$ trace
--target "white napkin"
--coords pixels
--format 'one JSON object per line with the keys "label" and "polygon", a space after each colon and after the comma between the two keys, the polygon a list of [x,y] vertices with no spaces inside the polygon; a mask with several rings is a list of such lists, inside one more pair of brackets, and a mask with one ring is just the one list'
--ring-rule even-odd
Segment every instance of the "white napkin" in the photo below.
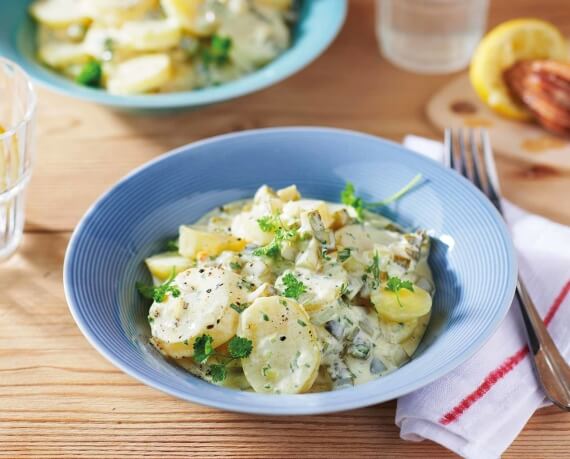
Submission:
{"label": "white napkin", "polygon": [[[475,356],[449,374],[429,385],[398,400],[395,423],[401,428],[400,436],[405,440],[418,441],[430,439],[466,458],[497,458],[507,449],[536,410],[545,404],[545,397],[534,374],[526,343],[524,328],[518,305],[514,303],[497,332]],[[568,361],[570,354],[570,228],[528,213],[504,201],[504,210],[518,255],[521,275],[554,340]],[[435,160],[441,160],[444,154],[441,143],[415,136],[406,136],[404,145]]]}

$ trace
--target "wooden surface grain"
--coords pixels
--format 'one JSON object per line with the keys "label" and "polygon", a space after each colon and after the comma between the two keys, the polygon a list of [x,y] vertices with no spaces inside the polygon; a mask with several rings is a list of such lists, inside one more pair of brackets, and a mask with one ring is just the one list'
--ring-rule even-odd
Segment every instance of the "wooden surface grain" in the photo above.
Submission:
{"label": "wooden surface grain", "polygon": [[[454,75],[431,77],[414,75],[395,69],[378,54],[373,31],[372,0],[351,0],[347,24],[331,48],[312,65],[287,81],[248,97],[196,111],[156,115],[117,112],[40,90],[37,163],[29,194],[26,233],[22,247],[14,257],[2,265],[0,307],[0,457],[147,457],[223,457],[448,457],[452,455],[432,442],[410,443],[402,441],[394,424],[394,402],[346,413],[304,417],[260,417],[223,412],[180,401],[141,384],[112,366],[90,346],[74,323],[65,303],[62,282],[62,261],[70,232],[93,200],[129,170],[174,147],[212,135],[249,128],[284,125],[324,125],[355,129],[399,140],[408,133],[437,137],[422,113],[431,94]],[[546,169],[499,161],[500,173],[506,196],[520,206],[570,225],[570,206],[565,202],[570,190],[570,176]],[[570,447],[570,417],[552,407],[537,412],[504,457],[566,458]],[[570,35],[570,9],[565,0],[502,0],[492,2],[491,25],[513,16],[536,16],[551,20]]]}

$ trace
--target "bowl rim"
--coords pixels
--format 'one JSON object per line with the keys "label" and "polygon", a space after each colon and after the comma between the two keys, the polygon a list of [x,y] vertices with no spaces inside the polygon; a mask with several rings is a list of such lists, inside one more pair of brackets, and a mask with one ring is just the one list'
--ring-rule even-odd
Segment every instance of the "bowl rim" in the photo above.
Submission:
{"label": "bowl rim", "polygon": [[[140,382],[177,398],[203,405],[234,412],[263,415],[312,415],[346,411],[385,402],[410,393],[444,376],[472,357],[491,337],[499,327],[507,313],[514,297],[518,270],[515,249],[508,229],[501,215],[486,197],[476,187],[463,177],[442,165],[407,148],[396,142],[366,133],[345,129],[314,126],[286,126],[288,127],[263,128],[223,134],[193,142],[171,150],[135,168],[110,187],[89,207],[72,233],[65,254],[63,270],[64,293],[71,314],[80,330],[91,345],[113,365]],[[472,192],[479,195],[481,204],[493,216],[504,242],[507,259],[505,264],[508,268],[508,286],[497,300],[492,322],[477,337],[466,351],[440,368],[439,371],[408,382],[379,395],[372,394],[360,399],[345,398],[342,394],[356,393],[367,384],[328,392],[288,395],[272,395],[242,392],[218,386],[216,388],[219,392],[244,393],[255,397],[274,398],[283,401],[277,405],[271,404],[262,407],[250,406],[243,401],[217,399],[204,399],[197,393],[172,389],[161,382],[143,375],[136,367],[122,362],[114,356],[90,329],[77,306],[73,301],[70,265],[80,236],[91,217],[113,192],[132,177],[155,164],[173,156],[190,153],[204,146],[231,138],[245,137],[249,136],[304,133],[341,134],[372,140],[396,147],[404,154],[412,155],[419,160],[436,167],[470,187]],[[287,401],[297,401],[301,398],[306,398],[327,396],[332,398],[334,404],[313,406],[309,403],[303,405],[289,406]]]}
{"label": "bowl rim", "polygon": [[[31,63],[20,50],[17,44],[15,48],[0,42],[0,52],[20,65],[38,85],[49,89],[57,93],[81,100],[117,108],[128,109],[146,109],[150,110],[173,109],[187,107],[199,107],[230,100],[265,89],[288,78],[308,66],[324,53],[337,37],[346,20],[348,5],[348,0],[319,1],[309,0],[312,8],[325,8],[331,11],[334,20],[328,23],[324,33],[319,36],[319,41],[316,46],[307,49],[302,55],[278,72],[266,71],[273,62],[278,62],[279,57],[275,60],[249,74],[221,85],[207,87],[200,90],[193,90],[159,94],[135,95],[116,95],[103,90],[83,87],[61,76],[56,80],[47,79],[42,76],[42,72],[54,72],[37,62]],[[296,46],[294,42],[288,50],[294,50]],[[316,12],[312,12],[308,17],[314,16]]]}

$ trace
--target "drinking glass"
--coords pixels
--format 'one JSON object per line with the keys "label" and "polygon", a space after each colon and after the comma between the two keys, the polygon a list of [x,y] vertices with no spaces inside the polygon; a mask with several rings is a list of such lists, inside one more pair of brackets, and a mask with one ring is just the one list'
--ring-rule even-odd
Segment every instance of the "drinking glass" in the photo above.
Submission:
{"label": "drinking glass", "polygon": [[5,259],[14,253],[22,239],[24,222],[25,201],[25,192],[30,179],[34,152],[34,125],[36,105],[36,97],[30,79],[18,65],[6,59],[0,57],[0,260]]}
{"label": "drinking glass", "polygon": [[459,70],[467,66],[471,56],[485,29],[489,0],[376,0],[376,32],[383,55],[394,64],[407,70],[419,73],[445,73]]}

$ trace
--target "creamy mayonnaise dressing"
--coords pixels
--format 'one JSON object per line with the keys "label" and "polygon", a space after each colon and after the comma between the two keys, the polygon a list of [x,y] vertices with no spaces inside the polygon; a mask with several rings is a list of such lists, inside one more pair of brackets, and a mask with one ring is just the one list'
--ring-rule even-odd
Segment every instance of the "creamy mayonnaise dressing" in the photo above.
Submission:
{"label": "creamy mayonnaise dressing", "polygon": [[197,376],[211,381],[210,367],[216,360],[201,365],[192,358],[194,340],[204,334],[211,335],[215,347],[221,347],[236,334],[254,342],[250,357],[230,362],[223,386],[272,393],[314,392],[352,386],[378,378],[402,366],[412,357],[429,323],[431,303],[435,288],[428,262],[430,239],[424,231],[407,232],[385,217],[365,211],[361,218],[351,206],[302,198],[294,186],[276,192],[265,186],[258,190],[254,199],[230,203],[208,213],[192,226],[181,226],[178,252],[153,256],[146,262],[157,283],[163,283],[172,269],[179,273],[172,282],[181,294],[167,295],[163,302],[154,302],[149,312],[153,344],[163,353]]}

